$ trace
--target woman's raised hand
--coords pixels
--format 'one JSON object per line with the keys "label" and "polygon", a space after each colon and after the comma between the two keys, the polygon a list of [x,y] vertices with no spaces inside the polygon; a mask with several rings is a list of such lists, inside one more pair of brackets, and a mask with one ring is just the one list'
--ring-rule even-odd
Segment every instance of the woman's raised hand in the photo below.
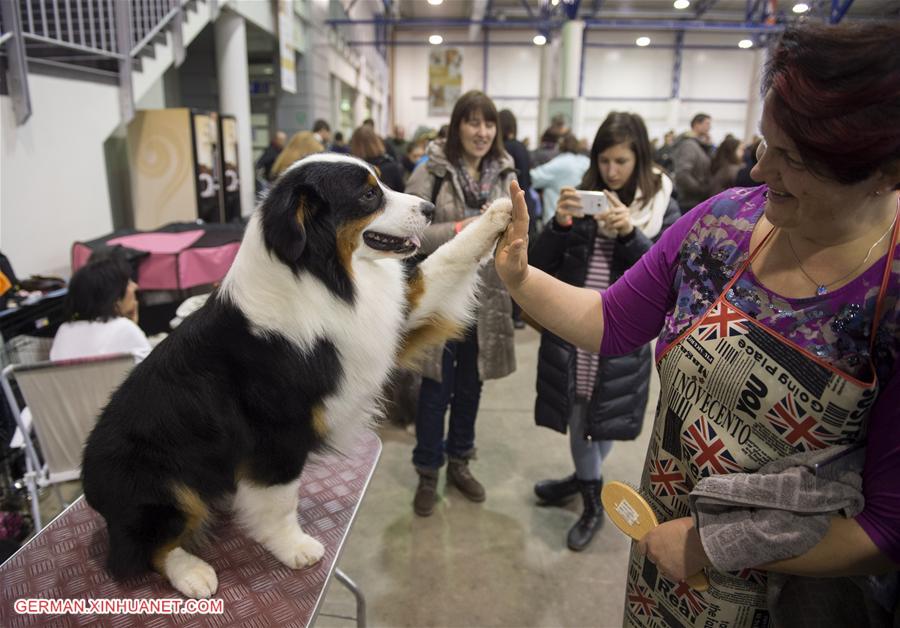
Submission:
{"label": "woman's raised hand", "polygon": [[560,191],[560,195],[557,204],[554,218],[559,225],[563,227],[571,227],[574,218],[583,216],[581,201],[574,188],[570,187],[563,187]]}
{"label": "woman's raised hand", "polygon": [[604,224],[615,231],[617,235],[623,237],[629,235],[634,229],[629,208],[621,201],[615,191],[606,190],[605,193],[609,201],[609,210],[595,218],[602,225]]}
{"label": "woman's raised hand", "polygon": [[524,193],[515,180],[510,184],[509,193],[513,206],[512,221],[505,232],[501,237],[495,251],[495,267],[499,276],[509,289],[513,290],[525,282],[528,272],[528,265],[527,254],[529,218]]}

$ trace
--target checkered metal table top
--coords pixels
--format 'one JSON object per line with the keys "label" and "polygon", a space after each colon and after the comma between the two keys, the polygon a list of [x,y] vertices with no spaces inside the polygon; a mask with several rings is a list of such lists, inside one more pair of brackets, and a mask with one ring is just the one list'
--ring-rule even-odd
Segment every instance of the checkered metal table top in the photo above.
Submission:
{"label": "checkered metal table top", "polygon": [[368,430],[346,456],[332,455],[311,461],[303,471],[300,489],[300,521],[304,531],[322,542],[326,550],[321,562],[302,570],[291,570],[280,563],[262,547],[247,537],[228,519],[214,529],[214,541],[196,553],[215,568],[220,583],[215,598],[223,600],[223,614],[132,615],[76,614],[40,615],[17,614],[15,600],[34,598],[55,599],[138,599],[183,598],[160,575],[153,573],[120,582],[113,580],[105,569],[108,541],[105,521],[80,498],[0,567],[0,626],[11,628],[30,626],[150,626],[155,628],[212,626],[279,627],[309,626],[313,621],[381,452],[381,440]]}

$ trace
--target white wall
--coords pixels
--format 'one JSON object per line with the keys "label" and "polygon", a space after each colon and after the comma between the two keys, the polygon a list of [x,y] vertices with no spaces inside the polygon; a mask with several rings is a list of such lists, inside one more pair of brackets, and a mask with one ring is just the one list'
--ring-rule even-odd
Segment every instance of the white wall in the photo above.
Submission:
{"label": "white wall", "polygon": [[[582,93],[585,100],[582,128],[574,129],[578,135],[591,140],[598,126],[611,110],[635,111],[645,118],[651,138],[660,137],[672,126],[679,132],[687,129],[692,116],[700,110],[713,116],[712,137],[717,143],[729,132],[743,139],[748,107],[749,84],[753,75],[754,52],[737,48],[743,34],[687,33],[683,42],[689,46],[718,46],[726,48],[683,50],[679,102],[670,103],[675,37],[673,32],[651,32],[651,46],[644,48],[633,46],[639,32],[588,30],[586,42],[604,47],[585,46]],[[495,30],[490,33],[490,42],[520,42],[521,46],[489,46],[486,90],[500,108],[509,108],[517,115],[520,138],[529,137],[533,146],[538,139],[537,117],[539,86],[540,50],[530,42],[534,31]],[[429,30],[397,29],[396,38],[398,42],[415,42],[422,45],[400,45],[396,47],[393,77],[394,119],[410,131],[423,124],[436,128],[448,120],[427,116]],[[480,42],[469,42],[466,30],[441,30],[446,45],[463,42],[463,91],[483,88],[483,48]]]}
{"label": "white wall", "polygon": [[0,232],[0,249],[8,256],[18,276],[45,274],[70,275],[70,247],[75,240],[94,238],[109,232],[112,227],[103,145],[119,119],[118,88],[114,86],[33,74],[28,75],[33,114],[24,126],[16,126],[10,97],[0,97]]}

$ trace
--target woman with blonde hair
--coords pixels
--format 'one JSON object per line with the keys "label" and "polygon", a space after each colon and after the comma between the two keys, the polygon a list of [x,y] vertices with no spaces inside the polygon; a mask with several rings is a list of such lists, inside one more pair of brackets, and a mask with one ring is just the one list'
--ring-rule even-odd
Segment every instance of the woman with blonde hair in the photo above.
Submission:
{"label": "woman with blonde hair", "polygon": [[269,180],[273,181],[285,170],[295,162],[311,154],[324,151],[324,147],[316,139],[314,134],[309,131],[302,131],[293,135],[288,143],[279,155],[270,171]]}

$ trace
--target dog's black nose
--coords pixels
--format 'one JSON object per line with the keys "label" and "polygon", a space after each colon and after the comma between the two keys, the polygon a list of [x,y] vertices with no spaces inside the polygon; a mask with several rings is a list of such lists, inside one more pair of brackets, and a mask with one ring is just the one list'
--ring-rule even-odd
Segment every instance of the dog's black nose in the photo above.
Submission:
{"label": "dog's black nose", "polygon": [[429,202],[422,202],[420,205],[420,209],[423,214],[430,223],[432,221],[435,213],[435,207],[433,203]]}

